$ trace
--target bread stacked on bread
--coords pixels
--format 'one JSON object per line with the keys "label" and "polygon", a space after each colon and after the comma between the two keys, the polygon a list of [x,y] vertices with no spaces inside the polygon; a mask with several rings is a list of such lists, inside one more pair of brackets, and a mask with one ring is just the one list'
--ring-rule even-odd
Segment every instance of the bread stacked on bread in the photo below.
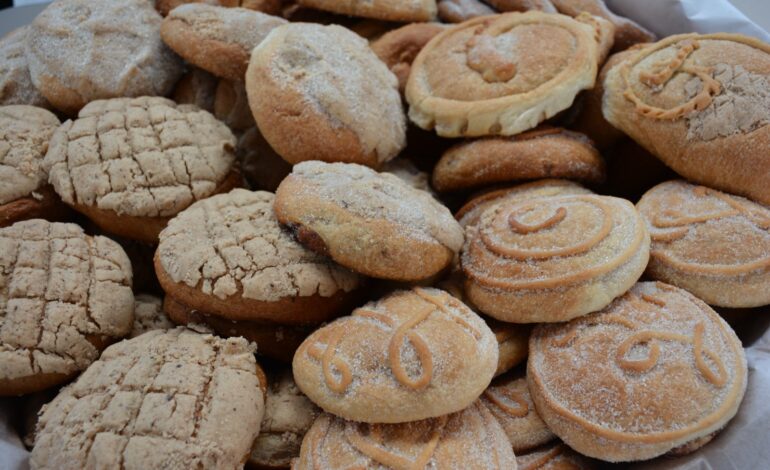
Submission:
{"label": "bread stacked on bread", "polygon": [[[749,381],[741,340],[712,307],[751,308],[770,304],[770,198],[766,160],[770,150],[770,45],[735,34],[685,35],[661,39],[597,1],[440,0],[251,0],[159,1],[55,0],[33,23],[0,40],[0,396],[26,395],[29,410],[56,396],[27,422],[36,422],[31,468],[394,469],[470,468],[481,469],[593,468],[598,461],[627,462],[698,452],[737,414]],[[671,180],[656,158],[682,177]]]}

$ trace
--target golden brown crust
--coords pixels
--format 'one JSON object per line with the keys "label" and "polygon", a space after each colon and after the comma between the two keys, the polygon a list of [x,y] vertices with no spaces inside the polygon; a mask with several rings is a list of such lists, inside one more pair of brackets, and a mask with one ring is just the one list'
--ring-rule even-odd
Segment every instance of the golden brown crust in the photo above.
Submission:
{"label": "golden brown crust", "polygon": [[538,411],[551,430],[571,447],[584,454],[612,462],[650,459],[721,429],[736,413],[746,389],[747,377],[746,358],[740,341],[727,323],[705,304],[684,290],[660,283],[640,283],[604,310],[562,325],[544,325],[536,328],[531,337],[527,379]]}
{"label": "golden brown crust", "polygon": [[528,355],[528,342],[531,330],[530,325],[524,325],[501,322],[490,318],[484,318],[487,324],[493,332],[498,343],[499,350],[498,363],[495,373],[496,377],[502,375],[525,361]]}
{"label": "golden brown crust", "polygon": [[603,182],[605,175],[604,161],[590,140],[584,135],[558,128],[548,128],[523,133],[510,138],[488,138],[470,141],[456,145],[448,150],[434,168],[432,176],[433,187],[440,191],[451,191],[513,181],[548,178],[560,178],[597,184]]}
{"label": "golden brown crust", "polygon": [[550,444],[537,448],[525,453],[517,453],[516,458],[519,470],[592,470],[598,467],[590,459],[577,453],[561,442],[557,440]]}
{"label": "golden brown crust", "polygon": [[553,5],[550,0],[486,0],[484,1],[501,12],[524,12],[532,10],[541,11],[548,13],[557,13],[556,9]]}
{"label": "golden brown crust", "polygon": [[155,7],[162,16],[166,16],[172,10],[178,6],[189,3],[204,3],[212,5],[216,5],[226,7],[240,7],[258,11],[272,15],[280,15],[283,6],[284,0],[155,0]]}
{"label": "golden brown crust", "polygon": [[350,16],[358,16],[398,22],[409,22],[432,21],[436,16],[436,0],[297,0],[298,4],[304,6]]}
{"label": "golden brown crust", "polygon": [[61,200],[50,185],[46,185],[34,191],[32,195],[25,197],[0,205],[0,227],[6,227],[20,221],[38,218],[53,221],[62,221],[68,218],[71,213],[68,207]]}
{"label": "golden brown crust", "polygon": [[770,64],[770,46],[750,37],[720,33],[708,35],[687,35],[673,36],[645,48],[619,66],[610,70],[606,79],[603,112],[608,121],[627,134],[677,172],[692,181],[744,196],[765,204],[770,203],[770,185],[763,169],[770,165],[770,156],[763,149],[770,145],[770,113],[765,105]]}
{"label": "golden brown crust", "polygon": [[480,0],[438,0],[438,16],[440,20],[449,23],[461,23],[476,17],[491,15],[497,13],[496,11]]}
{"label": "golden brown crust", "polygon": [[435,37],[422,49],[413,63],[406,91],[406,98],[410,105],[409,118],[422,129],[435,129],[439,135],[449,137],[495,135],[513,135],[532,128],[570,106],[578,92],[592,87],[596,77],[600,52],[593,27],[564,16],[533,11],[525,13],[510,13],[473,19],[444,31]]}
{"label": "golden brown crust", "polygon": [[614,51],[623,51],[636,44],[654,41],[656,39],[655,35],[640,25],[624,17],[615,14],[609,10],[603,0],[550,0],[560,13],[575,17],[584,12],[603,18],[613,23],[615,27],[614,36]]}

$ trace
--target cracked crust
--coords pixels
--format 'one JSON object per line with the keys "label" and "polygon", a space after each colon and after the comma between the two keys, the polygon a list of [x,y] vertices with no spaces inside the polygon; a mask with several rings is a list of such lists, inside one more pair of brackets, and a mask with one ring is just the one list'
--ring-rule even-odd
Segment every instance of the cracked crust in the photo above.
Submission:
{"label": "cracked crust", "polygon": [[745,393],[747,382],[746,358],[740,341],[727,323],[707,305],[684,290],[658,282],[639,283],[605,309],[568,323],[537,326],[531,337],[527,377],[529,388],[539,413],[550,429],[572,448],[585,455],[611,462],[620,462],[650,459],[722,429],[736,414]]}
{"label": "cracked crust", "polygon": [[406,121],[396,78],[371,50],[366,40],[347,29],[336,25],[325,26],[305,23],[292,23],[275,29],[253,52],[246,78],[246,88],[252,113],[262,133],[273,149],[291,164],[309,160],[352,162],[377,167],[396,156],[406,145]]}
{"label": "cracked crust", "polygon": [[670,37],[644,48],[620,65],[610,70],[604,84],[603,114],[610,123],[625,133],[679,174],[691,181],[743,196],[764,204],[770,204],[770,154],[764,150],[770,146],[770,95],[767,90],[770,83],[770,45],[746,36],[720,33],[705,35],[690,34]]}
{"label": "cracked crust", "polygon": [[742,198],[682,181],[670,181],[653,187],[642,198],[636,206],[644,218],[652,237],[651,257],[647,272],[651,277],[685,289],[711,305],[736,308],[767,305],[770,300],[770,208]]}
{"label": "cracked crust", "polygon": [[643,220],[630,202],[619,198],[589,194],[517,199],[507,197],[498,199],[484,210],[475,223],[466,225],[466,242],[461,255],[461,265],[466,277],[465,294],[479,310],[499,320],[520,323],[561,322],[601,309],[632,286],[643,273],[649,258],[650,237]]}
{"label": "cracked crust", "polygon": [[259,430],[264,411],[265,377],[253,357],[253,348],[243,339],[222,339],[209,335],[201,335],[183,327],[167,331],[153,331],[112,346],[71,385],[63,389],[53,401],[44,407],[38,426],[36,442],[31,455],[32,468],[165,468],[174,469],[201,468],[236,469],[241,467]]}
{"label": "cracked crust", "polygon": [[161,233],[155,260],[156,271],[161,284],[168,295],[184,305],[202,312],[236,320],[266,321],[281,324],[309,324],[327,320],[346,304],[352,291],[360,285],[360,278],[353,273],[326,260],[298,244],[281,229],[273,214],[274,194],[236,189],[229,193],[218,195],[199,201],[175,217]]}
{"label": "cracked crust", "polygon": [[437,11],[436,0],[297,0],[298,4],[303,6],[349,16],[355,16],[401,22],[423,22],[435,19]]}
{"label": "cracked crust", "polygon": [[438,289],[417,287],[410,290],[397,291],[375,302],[371,302],[313,333],[304,341],[295,354],[293,362],[294,377],[301,390],[325,411],[350,420],[377,423],[400,423],[439,416],[458,411],[470,405],[490,383],[498,363],[498,344],[494,335],[481,318],[459,300]]}
{"label": "cracked crust", "polygon": [[0,230],[0,395],[14,395],[35,392],[64,382],[89,366],[109,343],[128,334],[133,322],[134,299],[131,289],[131,270],[129,260],[120,246],[108,238],[87,236],[74,224],[51,223],[43,220],[29,220]]}
{"label": "cracked crust", "polygon": [[532,128],[570,106],[579,91],[593,87],[597,72],[600,50],[595,28],[565,16],[531,11],[526,13],[510,13],[474,19],[451,28],[434,37],[420,52],[413,63],[406,89],[410,120],[424,129],[434,129],[440,135],[446,137],[500,135],[513,135]]}
{"label": "cracked crust", "polygon": [[123,236],[153,242],[168,219],[195,201],[232,188],[240,183],[238,174],[233,172],[235,138],[229,129],[207,112],[190,105],[179,105],[165,98],[142,97],[94,101],[83,108],[77,120],[65,122],[54,134],[44,161],[50,181],[64,202],[88,216],[104,230]]}
{"label": "cracked crust", "polygon": [[160,33],[165,43],[187,61],[219,77],[234,81],[243,81],[252,51],[275,27],[288,23],[283,19],[245,8],[229,8],[198,3],[190,3],[174,8],[162,22]]}
{"label": "cracked crust", "polygon": [[376,172],[360,165],[339,163],[331,164],[316,161],[299,163],[279,187],[276,194],[275,213],[281,223],[287,225],[312,249],[328,255],[343,266],[373,277],[403,281],[425,279],[439,272],[448,265],[461,247],[463,239],[462,229],[452,217],[450,212],[427,192],[415,189],[394,175]]}
{"label": "cracked crust", "polygon": [[147,0],[122,0],[118,2],[95,2],[87,0],[57,0],[41,12],[32,23],[26,43],[26,55],[33,83],[55,108],[72,116],[88,102],[100,99],[149,95],[166,96],[183,72],[181,60],[162,43],[159,33],[161,18]]}
{"label": "cracked crust", "polygon": [[453,191],[515,181],[548,178],[559,178],[597,184],[603,182],[606,176],[604,160],[594,146],[592,141],[582,134],[558,128],[543,128],[524,133],[508,138],[487,138],[468,141],[454,146],[445,153],[434,168],[432,176],[433,187],[440,191]]}
{"label": "cracked crust", "polygon": [[26,36],[30,26],[25,26],[12,31],[0,39],[0,105],[28,105],[49,108],[50,106],[45,98],[37,89],[32,82],[24,49],[25,49]]}
{"label": "cracked crust", "polygon": [[354,468],[470,468],[482,470],[517,469],[516,460],[503,430],[487,409],[476,402],[465,410],[448,416],[433,419],[401,424],[368,424],[346,421],[328,414],[321,415],[314,423],[303,442],[300,457],[293,468],[308,470],[342,470]]}

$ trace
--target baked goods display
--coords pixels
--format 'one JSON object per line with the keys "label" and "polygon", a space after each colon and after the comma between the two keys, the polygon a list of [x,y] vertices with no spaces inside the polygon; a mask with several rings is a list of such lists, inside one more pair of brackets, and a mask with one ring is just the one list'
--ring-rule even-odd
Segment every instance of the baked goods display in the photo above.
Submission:
{"label": "baked goods display", "polygon": [[[755,318],[770,301],[770,197],[766,172],[770,100],[770,44],[728,33],[657,38],[644,27],[611,11],[602,0],[54,0],[35,20],[0,39],[0,397],[17,411],[32,470],[93,468],[302,470],[589,469],[719,449],[752,379],[741,340],[751,341],[740,318]],[[743,308],[739,317],[709,307]]]}

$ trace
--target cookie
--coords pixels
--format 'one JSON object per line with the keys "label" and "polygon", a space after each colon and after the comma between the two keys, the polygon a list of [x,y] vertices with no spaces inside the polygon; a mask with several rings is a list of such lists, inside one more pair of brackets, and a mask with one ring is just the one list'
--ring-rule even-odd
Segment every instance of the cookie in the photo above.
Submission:
{"label": "cookie", "polygon": [[293,468],[307,470],[366,468],[416,469],[431,468],[471,468],[481,470],[516,469],[515,457],[499,424],[485,407],[476,403],[461,412],[428,420],[399,424],[368,424],[351,422],[324,413],[316,420],[303,441],[300,457]]}
{"label": "cookie", "polygon": [[524,12],[532,10],[541,11],[547,13],[557,13],[556,9],[550,0],[485,0],[485,2],[501,12]]}
{"label": "cookie", "polygon": [[289,326],[261,321],[233,320],[215,315],[207,314],[183,304],[171,297],[165,296],[163,303],[163,311],[174,323],[198,330],[202,329],[212,331],[221,337],[242,337],[258,345],[257,355],[284,363],[290,364],[298,347],[316,326]]}
{"label": "cookie", "polygon": [[386,33],[371,43],[371,48],[380,60],[385,63],[398,79],[400,93],[404,92],[411,68],[412,63],[421,49],[435,36],[446,29],[446,26],[439,23],[411,23]]}
{"label": "cookie", "polygon": [[486,4],[478,0],[438,0],[438,16],[442,21],[450,23],[460,23],[479,16],[493,15],[497,12]]}
{"label": "cookie", "polygon": [[223,122],[234,131],[245,131],[256,126],[251,110],[249,106],[247,94],[243,82],[239,82],[226,80],[220,80],[216,88],[215,95],[213,112],[216,118]]}
{"label": "cookie", "polygon": [[210,73],[198,68],[193,68],[180,79],[170,97],[179,104],[192,104],[203,110],[214,113],[214,106],[217,89],[220,80]]}
{"label": "cookie", "polygon": [[33,83],[53,107],[69,115],[74,115],[90,101],[118,97],[133,97],[147,95],[167,96],[183,72],[181,60],[161,41],[159,33],[161,17],[146,0],[127,0],[104,2],[96,2],[85,0],[56,0],[37,16],[28,30],[25,51]]}
{"label": "cookie", "polygon": [[139,294],[135,296],[134,321],[133,326],[128,338],[133,338],[152,330],[168,330],[175,326],[163,311],[163,302],[160,298],[147,294]]}
{"label": "cookie", "polygon": [[33,218],[57,219],[59,214],[66,210],[59,199],[47,184],[47,173],[44,168],[43,162],[51,137],[60,124],[57,117],[46,109],[25,105],[0,106],[0,227],[8,226],[18,221]]}
{"label": "cookie", "polygon": [[453,413],[471,405],[489,384],[497,367],[498,353],[497,341],[482,319],[460,301],[442,290],[418,287],[411,290],[397,291],[382,299],[354,310],[351,316],[344,317],[314,332],[302,344],[294,356],[293,370],[296,383],[308,397],[326,411],[347,419],[364,422],[391,423],[414,421]]}
{"label": "cookie", "polygon": [[638,284],[602,311],[560,325],[543,325],[536,327],[530,340],[527,380],[537,410],[550,429],[572,448],[585,455],[613,462],[651,459],[723,428],[736,413],[743,397],[747,382],[746,358],[740,341],[726,322],[704,303],[684,290],[666,284],[649,282]]}
{"label": "cookie", "polygon": [[497,368],[495,372],[496,377],[503,374],[522,363],[526,360],[528,353],[528,342],[531,329],[528,325],[515,324],[496,321],[496,320],[485,318],[485,321],[495,336],[498,343],[499,352]]}
{"label": "cookie", "polygon": [[204,313],[234,320],[260,321],[283,325],[315,324],[330,319],[351,300],[351,293],[360,283],[359,277],[301,246],[282,230],[273,214],[274,194],[236,189],[229,193],[214,196],[195,203],[172,219],[161,234],[155,257],[156,273],[167,296],[188,307]]}
{"label": "cookie", "polygon": [[239,137],[236,149],[236,154],[243,173],[248,182],[256,189],[274,192],[286,176],[290,174],[293,167],[279,156],[267,142],[256,126],[247,130]]}
{"label": "cookie", "polygon": [[492,137],[468,141],[454,146],[445,153],[434,168],[432,175],[433,186],[439,191],[453,191],[513,181],[549,178],[571,179],[594,184],[601,183],[605,177],[605,166],[604,161],[592,142],[585,135],[559,128],[544,128],[527,132],[508,138]]}
{"label": "cookie", "polygon": [[770,208],[736,196],[681,181],[670,181],[656,186],[648,191],[636,205],[644,218],[652,237],[651,257],[647,272],[651,277],[685,289],[711,305],[736,308],[755,307],[770,304]]}
{"label": "cookie", "polygon": [[533,128],[543,121],[570,107],[579,91],[594,87],[600,51],[595,28],[565,16],[531,11],[526,13],[510,13],[474,19],[440,33],[422,49],[413,63],[405,94],[409,106],[409,119],[423,129],[434,129],[440,136],[449,137],[497,135],[514,135]]}
{"label": "cookie", "polygon": [[31,468],[240,468],[259,430],[264,411],[265,378],[255,361],[249,344],[243,339],[222,339],[180,328],[167,331],[156,330],[112,346],[73,384],[65,388],[44,410],[39,422],[37,439],[30,458]]}
{"label": "cookie", "polygon": [[344,15],[365,17],[391,21],[406,22],[423,22],[435,19],[437,11],[436,0],[296,0],[299,5]]}
{"label": "cookie", "polygon": [[378,278],[406,281],[424,279],[436,274],[448,266],[462,245],[463,239],[462,229],[454,220],[450,212],[428,193],[413,188],[397,177],[387,173],[378,173],[361,165],[337,163],[331,164],[313,161],[296,165],[291,173],[281,184],[276,192],[275,213],[278,220],[292,230],[299,241],[315,251],[328,255],[335,261],[357,272]]}
{"label": "cookie", "polygon": [[269,383],[265,403],[265,412],[260,429],[260,433],[254,442],[246,468],[263,469],[289,468],[292,459],[299,457],[303,438],[321,411],[296,387],[290,370],[284,370],[277,373],[269,374]]}
{"label": "cookie", "polygon": [[609,10],[603,0],[550,0],[560,13],[575,17],[584,12],[603,18],[611,22],[615,26],[614,39],[614,51],[620,51],[625,50],[636,44],[655,41],[656,38],[654,34],[635,22],[627,18],[615,14]]}
{"label": "cookie", "polygon": [[77,225],[57,223],[36,219],[18,223],[0,230],[0,282],[3,287],[0,296],[0,396],[24,394],[42,390],[65,382],[90,365],[109,343],[127,335],[133,324],[134,297],[131,288],[131,270],[129,261],[122,249],[109,238],[87,236]]}
{"label": "cookie", "polygon": [[505,431],[515,455],[525,452],[554,440],[556,436],[550,431],[538,414],[529,392],[526,377],[508,374],[496,379],[487,389],[480,398],[481,403],[494,415]]}
{"label": "cookie", "polygon": [[749,37],[726,34],[697,35],[691,34],[670,37],[644,48],[631,58],[609,72],[606,79],[603,107],[604,116],[611,124],[627,134],[679,174],[691,181],[743,196],[764,204],[770,204],[770,174],[765,170],[770,164],[770,157],[764,150],[770,143],[770,58],[770,45]]}
{"label": "cookie", "polygon": [[633,285],[643,273],[649,259],[650,237],[643,220],[632,204],[624,199],[589,194],[534,198],[518,202],[504,198],[486,208],[474,225],[466,226],[466,241],[461,256],[461,266],[466,276],[465,291],[472,303],[484,313],[502,321],[521,323],[562,322],[603,308]]}
{"label": "cookie", "polygon": [[219,6],[228,7],[240,7],[258,11],[272,15],[280,15],[284,1],[282,0],[155,0],[155,6],[161,15],[166,16],[172,10],[178,6],[189,3],[202,3]]}
{"label": "cookie", "polygon": [[106,232],[154,244],[158,235],[169,219],[195,201],[217,193],[225,192],[241,184],[241,176],[233,168],[236,139],[228,128],[209,113],[189,105],[179,105],[167,99],[158,97],[142,97],[93,101],[81,110],[76,120],[65,122],[54,134],[44,161],[51,183],[64,202],[85,215]]}
{"label": "cookie", "polygon": [[246,79],[246,88],[251,109],[260,130],[273,149],[292,165],[307,160],[354,162],[376,167],[395,157],[405,146],[406,123],[396,78],[371,50],[366,40],[343,27],[293,23],[278,28],[253,51]]}
{"label": "cookie", "polygon": [[550,444],[546,445],[525,453],[516,453],[516,459],[519,470],[592,470],[598,467],[587,458],[577,453],[561,442],[557,440]]}
{"label": "cookie", "polygon": [[25,43],[29,25],[16,29],[7,34],[0,39],[0,106],[15,105],[28,105],[46,108],[50,107],[46,99],[37,89],[32,82],[25,53]]}
{"label": "cookie", "polygon": [[190,3],[178,7],[169,13],[163,21],[160,30],[161,37],[165,43],[187,61],[219,77],[235,81],[243,81],[249,61],[252,49],[265,39],[271,30],[288,22],[281,18],[244,8],[228,8],[197,3]]}

